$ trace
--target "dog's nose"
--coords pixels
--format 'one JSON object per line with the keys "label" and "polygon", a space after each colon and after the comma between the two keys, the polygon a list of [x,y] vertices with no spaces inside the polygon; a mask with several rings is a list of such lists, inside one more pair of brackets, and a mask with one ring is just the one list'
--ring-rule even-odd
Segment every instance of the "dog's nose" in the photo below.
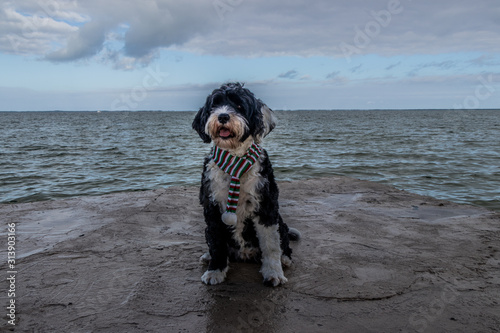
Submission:
{"label": "dog's nose", "polygon": [[230,120],[230,116],[226,113],[223,113],[218,115],[218,120],[221,124],[225,124],[226,123]]}

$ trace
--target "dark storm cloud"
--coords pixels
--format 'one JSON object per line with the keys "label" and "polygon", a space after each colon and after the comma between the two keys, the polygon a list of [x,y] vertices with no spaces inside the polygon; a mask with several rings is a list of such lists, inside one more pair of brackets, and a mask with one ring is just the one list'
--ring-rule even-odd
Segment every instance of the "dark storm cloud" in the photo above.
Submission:
{"label": "dark storm cloud", "polygon": [[281,56],[285,55],[349,57],[365,54],[377,54],[385,56],[416,54],[433,54],[451,52],[500,52],[500,3],[496,0],[458,1],[412,1],[408,0],[342,1],[321,0],[315,1],[296,0],[287,2],[262,0],[194,0],[190,1],[156,0],[107,1],[27,0],[22,2],[6,1],[0,7],[0,52],[40,55],[51,61],[70,61],[90,58],[98,53],[112,61],[148,61],[158,49],[172,47],[193,53],[229,56]]}

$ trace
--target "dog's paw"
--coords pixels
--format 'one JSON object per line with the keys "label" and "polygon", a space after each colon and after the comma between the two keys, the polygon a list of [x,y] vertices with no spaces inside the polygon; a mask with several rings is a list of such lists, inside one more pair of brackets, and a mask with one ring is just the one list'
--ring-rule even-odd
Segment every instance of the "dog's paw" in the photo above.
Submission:
{"label": "dog's paw", "polygon": [[207,252],[201,256],[200,259],[200,263],[204,264],[208,264],[210,262],[211,258],[210,254],[211,253]]}
{"label": "dog's paw", "polygon": [[274,287],[284,284],[288,281],[284,274],[275,274],[270,276],[264,277],[264,285]]}
{"label": "dog's paw", "polygon": [[281,266],[281,262],[280,261],[278,265],[265,265],[262,266],[261,272],[263,276],[265,285],[275,287],[288,281],[286,277],[284,275],[283,270]]}
{"label": "dog's paw", "polygon": [[282,265],[286,267],[290,267],[292,264],[292,260],[289,256],[285,255],[282,255],[281,257],[281,261]]}
{"label": "dog's paw", "polygon": [[209,285],[215,285],[221,283],[225,280],[227,271],[227,268],[222,271],[218,269],[216,270],[207,270],[200,279],[206,284]]}

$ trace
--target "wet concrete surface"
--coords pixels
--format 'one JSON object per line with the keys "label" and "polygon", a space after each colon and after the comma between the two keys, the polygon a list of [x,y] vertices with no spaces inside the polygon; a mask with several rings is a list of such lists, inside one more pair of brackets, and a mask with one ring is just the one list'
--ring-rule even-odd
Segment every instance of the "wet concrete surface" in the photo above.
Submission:
{"label": "wet concrete surface", "polygon": [[[28,332],[500,332],[500,214],[476,207],[456,204],[412,194],[379,184],[342,177],[331,178],[279,183],[281,212],[288,225],[301,230],[302,240],[292,243],[294,265],[284,271],[289,283],[276,288],[263,286],[258,264],[232,263],[226,282],[215,286],[205,286],[200,279],[206,268],[198,260],[207,251],[201,207],[197,203],[198,189],[178,187],[145,192],[136,192],[24,204],[0,205],[1,224],[16,223],[17,252],[16,299],[16,326],[9,325],[4,315],[0,330]],[[6,293],[2,293],[0,301],[6,306],[8,301]],[[4,277],[9,269],[2,262],[1,271]],[[2,290],[8,289],[8,282],[3,278]],[[0,237],[7,239],[4,231]]]}

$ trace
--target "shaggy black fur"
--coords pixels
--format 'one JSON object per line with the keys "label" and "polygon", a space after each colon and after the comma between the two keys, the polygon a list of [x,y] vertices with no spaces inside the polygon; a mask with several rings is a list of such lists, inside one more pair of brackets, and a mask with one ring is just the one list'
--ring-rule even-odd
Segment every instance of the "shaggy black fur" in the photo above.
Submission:
{"label": "shaggy black fur", "polygon": [[[265,105],[262,101],[256,98],[252,92],[245,88],[239,83],[228,83],[215,90],[207,97],[205,105],[199,110],[192,124],[193,129],[197,131],[202,140],[206,143],[210,143],[211,139],[204,129],[212,111],[222,106],[228,106],[241,115],[247,121],[248,129],[240,141],[245,141],[250,135],[254,137],[264,135],[266,128],[270,132],[274,127],[274,123],[265,124],[262,109]],[[259,242],[254,225],[254,220],[257,216],[260,223],[266,226],[279,225],[280,245],[283,254],[291,258],[292,251],[289,245],[289,239],[298,240],[299,233],[291,232],[280,215],[278,201],[279,191],[274,176],[272,166],[267,153],[264,149],[260,158],[260,174],[265,180],[262,187],[258,189],[260,200],[258,209],[250,214],[244,222],[244,228],[242,235],[246,247],[259,248]],[[223,271],[227,266],[227,260],[241,260],[234,255],[238,253],[240,245],[233,238],[233,227],[224,224],[221,218],[223,207],[212,199],[210,180],[207,176],[207,166],[212,157],[208,156],[205,160],[203,169],[199,199],[204,209],[204,215],[207,226],[205,232],[211,258],[208,269],[212,271],[217,270]],[[255,259],[259,262],[260,254]]]}
{"label": "shaggy black fur", "polygon": [[228,83],[213,91],[207,98],[205,105],[199,110],[192,124],[193,129],[195,129],[205,143],[211,143],[210,136],[205,133],[205,126],[212,110],[218,107],[225,105],[231,106],[234,110],[242,114],[244,118],[248,120],[249,129],[247,133],[241,138],[241,142],[245,141],[249,135],[256,136],[262,134],[265,128],[263,122],[263,117],[260,109],[265,105],[261,100],[256,98],[252,92],[239,83]]}
{"label": "shaggy black fur", "polygon": [[[224,269],[227,265],[227,260],[228,256],[232,261],[241,261],[241,259],[233,255],[239,250],[239,246],[232,237],[232,233],[233,227],[228,226],[222,222],[221,217],[222,212],[220,206],[210,198],[210,181],[206,177],[206,167],[212,158],[208,157],[205,160],[201,183],[199,199],[204,209],[204,215],[207,226],[205,232],[206,239],[212,259],[209,264],[209,270]],[[279,191],[274,176],[272,167],[266,151],[264,149],[262,154],[263,158],[259,172],[267,181],[260,191],[261,199],[260,206],[258,210],[254,212],[254,216],[259,218],[259,223],[268,226],[275,224],[279,224],[280,244],[283,254],[291,258],[292,250],[289,246],[289,228],[284,222],[279,212],[279,205],[278,201]],[[252,219],[250,218],[245,221],[245,228],[243,232],[243,237],[247,247],[259,247],[259,243],[253,223]],[[260,261],[260,255],[253,259]],[[295,233],[290,235],[294,237]]]}

